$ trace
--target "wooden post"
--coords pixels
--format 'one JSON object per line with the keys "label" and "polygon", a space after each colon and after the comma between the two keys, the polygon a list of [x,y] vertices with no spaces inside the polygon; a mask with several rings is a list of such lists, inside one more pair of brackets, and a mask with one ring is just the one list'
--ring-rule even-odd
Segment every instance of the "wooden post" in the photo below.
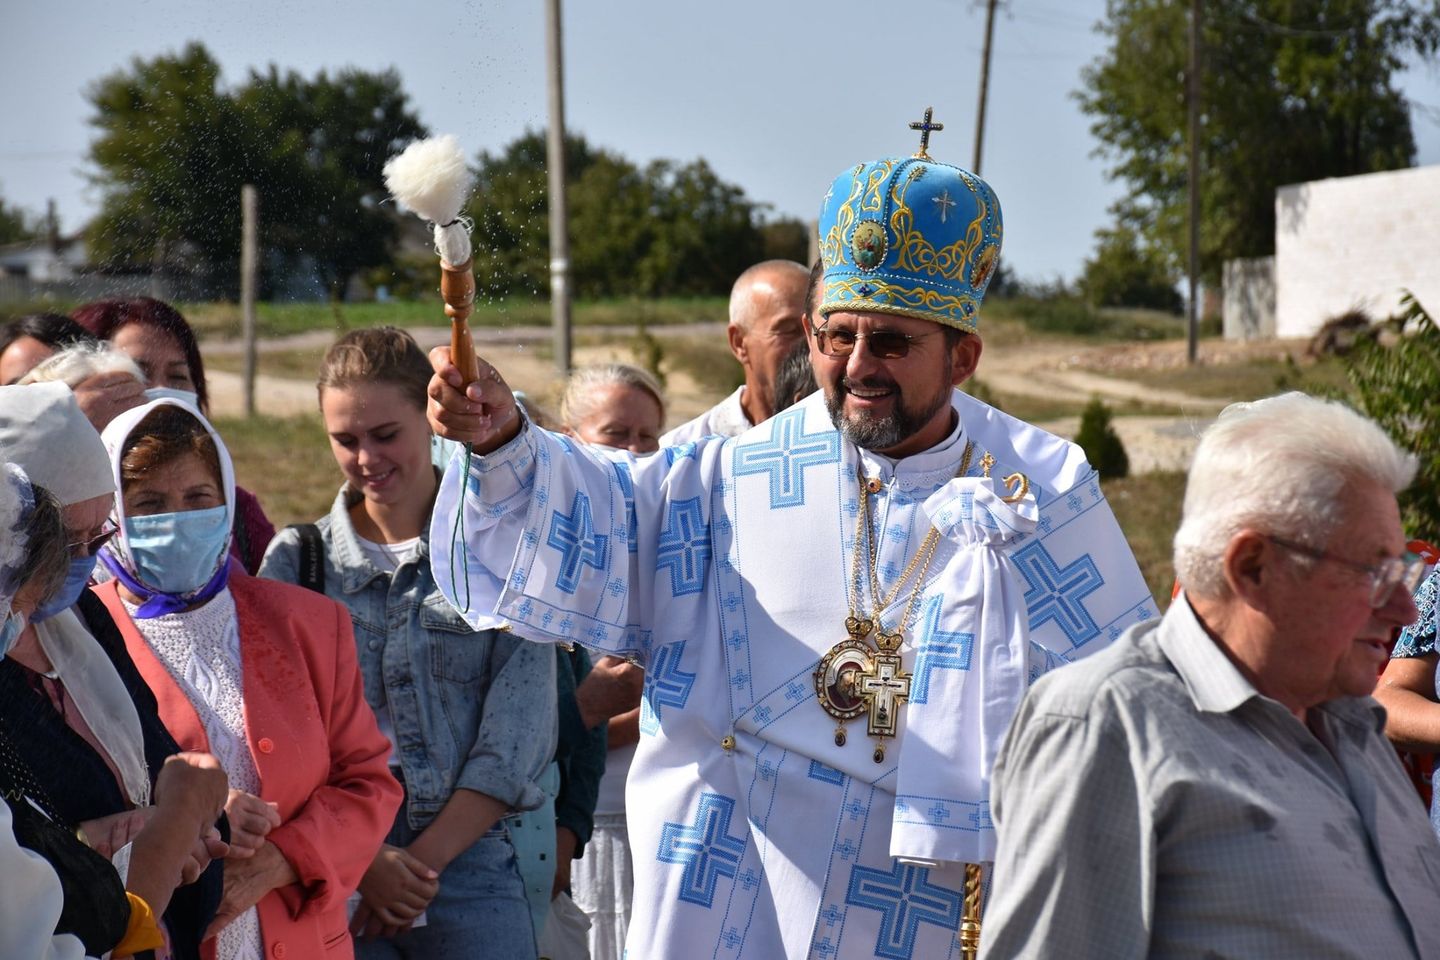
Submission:
{"label": "wooden post", "polygon": [[987,9],[985,35],[982,57],[975,139],[972,168],[973,173],[980,176],[983,156],[983,145],[986,114],[994,19],[997,4],[997,0],[988,0]]}
{"label": "wooden post", "polygon": [[1201,0],[1191,0],[1189,48],[1189,69],[1187,73],[1188,139],[1188,191],[1189,195],[1188,252],[1187,359],[1191,366],[1198,360],[1198,334],[1199,312],[1198,296],[1199,276],[1200,164],[1199,156],[1201,71]]}
{"label": "wooden post", "polygon": [[571,316],[568,247],[568,214],[566,190],[562,23],[561,0],[546,0],[547,51],[547,77],[549,116],[547,144],[548,190],[550,238],[550,270],[555,366],[562,377],[568,377],[571,365]]}
{"label": "wooden post", "polygon": [[256,188],[250,184],[244,184],[241,191],[242,217],[242,235],[240,293],[244,347],[244,408],[247,418],[256,414],[255,385],[257,373],[257,355],[255,306],[258,262],[258,202]]}

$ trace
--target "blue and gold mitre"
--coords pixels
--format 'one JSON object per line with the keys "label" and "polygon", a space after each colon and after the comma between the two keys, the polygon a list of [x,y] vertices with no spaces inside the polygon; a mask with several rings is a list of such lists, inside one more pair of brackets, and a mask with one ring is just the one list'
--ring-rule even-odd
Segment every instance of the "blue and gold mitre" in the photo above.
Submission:
{"label": "blue and gold mitre", "polygon": [[888,313],[930,320],[975,333],[982,298],[998,262],[1002,237],[1002,216],[997,196],[986,182],[964,169],[934,161],[925,151],[926,134],[920,154],[909,158],[887,158],[855,166],[835,179],[823,202],[819,220],[819,249],[824,271],[824,294],[817,312],[823,317],[837,310]]}

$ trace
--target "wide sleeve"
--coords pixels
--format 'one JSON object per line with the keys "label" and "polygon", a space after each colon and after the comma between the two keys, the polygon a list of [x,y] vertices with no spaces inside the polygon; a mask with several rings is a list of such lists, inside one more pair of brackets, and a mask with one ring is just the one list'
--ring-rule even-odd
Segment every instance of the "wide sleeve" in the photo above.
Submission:
{"label": "wide sleeve", "polygon": [[479,729],[455,785],[493,797],[516,810],[532,810],[542,805],[546,796],[536,783],[555,753],[557,704],[554,649],[548,645],[530,643],[508,632],[496,632],[492,648],[492,680],[484,702]]}
{"label": "wide sleeve", "polygon": [[[349,614],[338,604],[326,602],[332,618],[330,628],[307,630],[307,641],[318,646],[323,639],[323,649],[305,651],[311,663],[317,701],[330,746],[330,763],[327,781],[313,791],[295,815],[267,835],[298,873],[299,881],[278,891],[294,918],[342,899],[354,891],[390,828],[402,800],[402,790],[387,768],[390,744],[377,727],[373,712],[365,701]],[[319,669],[333,655],[332,665],[328,675]]]}
{"label": "wide sleeve", "polygon": [[509,444],[484,458],[455,454],[443,479],[433,515],[430,544],[433,570],[441,591],[473,628],[511,623],[530,640],[573,644],[645,663],[649,657],[657,613],[657,584],[686,576],[703,583],[711,561],[708,541],[688,550],[694,531],[705,531],[720,466],[721,438],[710,438],[638,459],[622,451],[597,449],[529,425]]}
{"label": "wide sleeve", "polygon": [[14,837],[10,808],[0,801],[0,877],[4,877],[4,895],[0,897],[0,957],[45,960],[78,960],[84,956],[84,949],[77,938],[67,934],[55,936],[54,931],[62,910],[63,896],[61,884],[54,870],[42,857],[20,846]]}
{"label": "wide sleeve", "polygon": [[1149,807],[1130,761],[1130,751],[1119,726],[1090,716],[1061,715],[1036,709],[1033,693],[1017,716],[996,763],[992,783],[992,812],[1000,842],[981,933],[981,957],[996,960],[1047,960],[1054,957],[1102,960],[1147,956],[1151,921],[1154,847]]}

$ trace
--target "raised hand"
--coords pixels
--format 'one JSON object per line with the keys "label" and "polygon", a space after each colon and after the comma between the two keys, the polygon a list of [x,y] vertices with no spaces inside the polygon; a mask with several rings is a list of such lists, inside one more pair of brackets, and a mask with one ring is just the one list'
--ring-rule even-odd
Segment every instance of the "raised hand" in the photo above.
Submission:
{"label": "raised hand", "polygon": [[521,422],[513,392],[502,378],[498,370],[482,358],[477,357],[480,379],[467,385],[451,359],[449,346],[439,346],[430,351],[429,358],[435,372],[428,389],[429,399],[427,416],[434,432],[444,438],[472,444],[475,452],[482,454],[493,452],[518,435]]}

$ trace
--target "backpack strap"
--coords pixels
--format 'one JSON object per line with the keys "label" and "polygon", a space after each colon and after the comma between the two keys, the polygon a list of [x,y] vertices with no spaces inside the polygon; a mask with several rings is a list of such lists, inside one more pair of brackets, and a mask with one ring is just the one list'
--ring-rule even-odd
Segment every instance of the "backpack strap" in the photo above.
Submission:
{"label": "backpack strap", "polygon": [[298,585],[306,589],[323,594],[325,585],[324,548],[318,525],[312,523],[290,525],[289,529],[295,529],[299,535],[300,547],[298,567]]}

